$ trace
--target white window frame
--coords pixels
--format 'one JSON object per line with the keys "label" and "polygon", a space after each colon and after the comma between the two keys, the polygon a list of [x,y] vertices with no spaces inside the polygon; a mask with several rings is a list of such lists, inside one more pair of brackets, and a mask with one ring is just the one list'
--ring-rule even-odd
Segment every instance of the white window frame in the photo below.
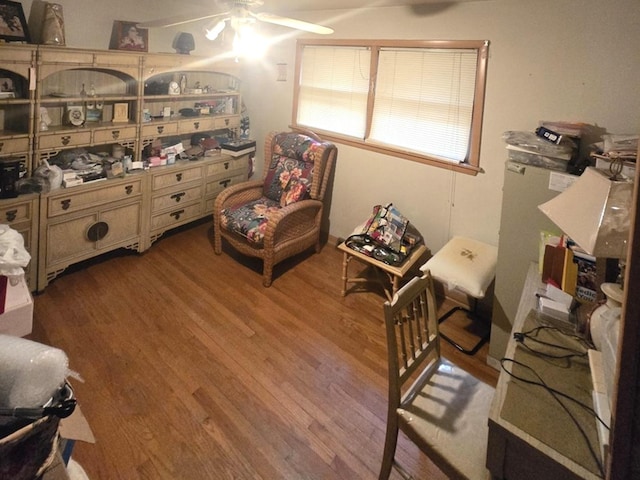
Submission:
{"label": "white window frame", "polygon": [[[292,129],[312,130],[324,138],[353,146],[426,164],[473,175],[483,171],[480,166],[480,144],[484,103],[489,42],[485,40],[441,41],[374,40],[299,39],[297,43],[296,64],[292,121]],[[436,154],[416,151],[388,142],[377,141],[371,137],[372,129],[372,121],[376,104],[376,76],[379,67],[378,60],[380,51],[398,49],[409,50],[413,48],[423,50],[467,50],[476,52],[475,80],[469,126],[467,151],[465,157],[454,160],[440,157]],[[362,84],[354,85],[354,95],[361,98],[355,103],[359,109],[366,109],[358,114],[364,118],[365,126],[359,125],[359,131],[364,132],[360,137],[345,133],[345,129],[338,126],[334,129],[316,125],[306,125],[298,119],[304,116],[305,105],[300,105],[302,76],[304,74],[302,62],[304,49],[309,46],[321,46],[349,50],[366,49],[370,55],[368,70],[366,102],[362,103]],[[346,89],[353,88],[347,84]]]}

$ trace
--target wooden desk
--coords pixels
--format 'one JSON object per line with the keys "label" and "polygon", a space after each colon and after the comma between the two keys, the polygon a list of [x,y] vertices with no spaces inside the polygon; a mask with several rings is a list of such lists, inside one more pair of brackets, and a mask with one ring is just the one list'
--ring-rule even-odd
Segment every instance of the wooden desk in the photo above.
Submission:
{"label": "wooden desk", "polygon": [[[371,282],[371,278],[361,276],[353,277],[348,277],[348,266],[353,258],[369,266],[373,266],[377,276],[376,280],[383,286],[387,298],[391,301],[394,295],[399,288],[399,282],[416,264],[419,260],[426,256],[429,250],[423,243],[413,249],[411,253],[400,266],[392,266],[379,261],[367,256],[348,247],[342,242],[337,248],[343,252],[343,270],[342,277],[343,283],[342,296],[345,296],[347,292],[347,284],[352,283],[360,284]],[[380,277],[385,273],[391,286],[391,290],[387,287],[387,283]]]}
{"label": "wooden desk", "polygon": [[[500,374],[489,418],[489,433],[487,455],[487,467],[494,478],[560,480],[601,478],[597,465],[584,438],[569,416],[544,388],[530,385],[513,378],[503,370]],[[592,407],[592,384],[587,360],[570,360],[563,364],[556,360],[544,359],[528,352],[511,337],[504,358],[518,359],[531,366],[544,378],[547,384],[578,399]],[[529,269],[512,332],[526,331],[538,322],[534,311],[536,302],[535,293],[543,287],[538,271],[538,264],[532,264]],[[577,418],[591,443],[600,464],[601,462],[595,418],[571,402],[563,399],[564,403]],[[560,342],[567,336],[558,335],[555,341]],[[511,371],[510,361],[504,364]]]}

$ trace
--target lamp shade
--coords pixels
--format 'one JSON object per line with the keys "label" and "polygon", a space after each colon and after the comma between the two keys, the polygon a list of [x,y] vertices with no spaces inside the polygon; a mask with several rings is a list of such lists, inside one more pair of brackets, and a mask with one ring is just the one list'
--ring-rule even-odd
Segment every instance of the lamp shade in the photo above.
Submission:
{"label": "lamp shade", "polygon": [[551,200],[537,207],[558,226],[564,233],[589,254],[597,257],[614,258],[625,258],[630,226],[630,211],[633,188],[632,182],[626,179],[614,180],[607,173],[589,166],[580,177],[564,191]]}

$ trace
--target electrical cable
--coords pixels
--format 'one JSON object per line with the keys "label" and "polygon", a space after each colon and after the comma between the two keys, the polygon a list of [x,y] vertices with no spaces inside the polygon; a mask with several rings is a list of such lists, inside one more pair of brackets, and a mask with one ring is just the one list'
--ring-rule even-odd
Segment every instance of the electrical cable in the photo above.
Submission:
{"label": "electrical cable", "polygon": [[[591,346],[585,339],[577,335],[569,334],[556,327],[550,326],[539,326],[525,332],[515,332],[513,335],[514,339],[522,346],[533,353],[550,358],[557,359],[567,359],[575,357],[579,358],[587,356],[587,349]],[[567,337],[577,340],[586,349],[583,351],[578,351],[573,348],[562,345],[551,343],[537,338],[537,335],[544,330],[549,330],[558,332]],[[566,354],[553,354],[536,350],[525,344],[526,339],[548,347],[570,352]]]}
{"label": "electrical cable", "polygon": [[[604,468],[601,461],[595,451],[583,427],[559,397],[562,397],[573,402],[585,410],[604,426],[608,430],[611,428],[603,421],[592,407],[566,394],[547,385],[537,372],[528,365],[514,359],[503,357],[500,361],[501,367],[507,374],[516,379],[528,384],[542,387],[548,392],[567,414],[578,430],[585,441],[591,456],[599,469],[600,475],[604,477]],[[508,370],[505,365],[506,362],[510,362],[528,370],[539,380],[536,381],[521,377]]]}

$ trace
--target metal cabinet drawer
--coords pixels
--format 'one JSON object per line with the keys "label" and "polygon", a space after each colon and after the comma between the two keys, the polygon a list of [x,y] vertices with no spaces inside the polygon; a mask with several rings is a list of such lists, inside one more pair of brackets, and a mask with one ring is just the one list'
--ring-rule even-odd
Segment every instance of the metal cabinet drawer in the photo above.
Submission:
{"label": "metal cabinet drawer", "polygon": [[202,191],[201,186],[193,187],[174,192],[168,193],[164,195],[160,195],[153,198],[152,203],[152,212],[154,213],[169,208],[174,208],[177,206],[182,205],[202,199]]}
{"label": "metal cabinet drawer", "polygon": [[245,171],[241,173],[237,173],[234,175],[225,176],[221,176],[213,180],[208,180],[206,184],[206,188],[205,195],[208,197],[212,195],[217,195],[224,189],[230,186],[246,181],[246,176]]}
{"label": "metal cabinet drawer", "polygon": [[33,209],[33,203],[29,201],[22,203],[16,203],[9,206],[4,206],[0,207],[0,223],[12,226],[13,224],[31,220],[34,214]]}
{"label": "metal cabinet drawer", "polygon": [[174,122],[170,123],[150,124],[142,126],[142,136],[147,138],[150,137],[156,137],[162,135],[169,135],[176,134],[178,130],[178,125]]}
{"label": "metal cabinet drawer", "polygon": [[58,149],[91,144],[91,131],[73,132],[67,132],[63,132],[63,133],[44,135],[39,136],[38,141],[39,145],[38,146],[40,150],[53,149]]}
{"label": "metal cabinet drawer", "polygon": [[177,186],[196,181],[200,181],[202,177],[202,169],[199,165],[192,168],[176,169],[174,168],[169,172],[161,174],[155,174],[153,178],[152,190],[156,191],[165,188]]}
{"label": "metal cabinet drawer", "polygon": [[[47,199],[48,205],[48,216],[52,217],[107,203],[134,197],[140,195],[142,190],[141,183],[141,179],[134,179],[129,181],[110,186],[108,181],[103,182],[99,182],[99,187],[92,188],[88,190],[76,191],[72,189],[65,195],[56,195]],[[74,187],[80,189],[84,187]]]}
{"label": "metal cabinet drawer", "polygon": [[131,140],[135,140],[136,136],[136,126],[127,126],[123,127],[117,127],[106,129],[94,130],[94,143],[110,143]]}
{"label": "metal cabinet drawer", "polygon": [[213,130],[215,127],[215,118],[205,117],[194,117],[196,118],[183,119],[178,122],[178,131],[181,133],[191,133],[199,131],[204,131]]}
{"label": "metal cabinet drawer", "polygon": [[0,139],[0,155],[9,154],[19,152],[25,152],[29,150],[29,140],[27,136],[23,138]]}
{"label": "metal cabinet drawer", "polygon": [[232,172],[238,170],[248,170],[247,156],[242,156],[240,157],[227,157],[223,159],[222,158],[214,163],[207,165],[207,171],[206,173],[207,177],[214,175],[222,174]]}
{"label": "metal cabinet drawer", "polygon": [[198,218],[202,215],[202,202],[199,202],[176,208],[163,214],[156,215],[152,216],[151,223],[151,231],[163,228],[169,228],[183,224]]}

